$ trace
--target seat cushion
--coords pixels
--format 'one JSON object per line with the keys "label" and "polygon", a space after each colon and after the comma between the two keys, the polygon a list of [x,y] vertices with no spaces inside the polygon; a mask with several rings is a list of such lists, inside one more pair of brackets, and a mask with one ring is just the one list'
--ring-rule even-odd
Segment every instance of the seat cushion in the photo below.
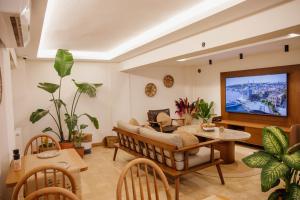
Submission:
{"label": "seat cushion", "polygon": [[162,127],[169,126],[170,126],[172,121],[171,117],[164,112],[160,112],[157,116],[156,120],[158,121],[156,122],[161,122],[162,126]]}
{"label": "seat cushion", "polygon": [[[173,132],[173,134],[178,134],[181,138],[183,143],[183,147],[194,145],[198,144],[199,142],[198,138],[192,134],[189,133],[184,131],[176,130],[178,131]],[[199,152],[199,148],[195,149],[194,149],[189,152],[192,155],[194,155],[198,153]]]}

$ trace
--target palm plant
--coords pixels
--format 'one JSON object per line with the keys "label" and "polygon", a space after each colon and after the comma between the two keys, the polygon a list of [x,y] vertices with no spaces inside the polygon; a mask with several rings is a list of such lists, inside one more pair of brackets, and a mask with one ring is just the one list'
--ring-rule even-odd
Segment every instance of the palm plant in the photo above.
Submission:
{"label": "palm plant", "polygon": [[212,110],[214,103],[213,101],[209,103],[204,101],[202,98],[201,100],[196,102],[196,113],[194,115],[195,118],[197,119],[201,118],[203,121],[203,123],[208,123],[209,119],[213,116],[212,111]]}
{"label": "palm plant", "polygon": [[280,128],[271,126],[263,129],[263,142],[264,150],[256,152],[253,154],[244,158],[243,157],[243,161],[248,167],[255,168],[261,168],[261,189],[264,193],[275,187],[279,185],[282,180],[284,183],[284,188],[279,188],[270,194],[268,199],[271,200],[285,199],[292,200],[300,200],[300,151],[299,144],[289,148],[288,137]]}
{"label": "palm plant", "polygon": [[[72,141],[72,136],[76,130],[82,130],[88,126],[86,125],[82,125],[78,126],[78,119],[82,116],[88,117],[97,130],[99,128],[99,124],[98,119],[86,113],[79,115],[75,113],[79,100],[82,94],[86,94],[91,97],[95,97],[97,88],[103,84],[92,83],[94,84],[86,83],[77,83],[74,79],[73,81],[77,89],[72,102],[71,110],[69,111],[65,102],[61,98],[61,94],[62,82],[63,78],[71,74],[71,70],[74,63],[72,54],[67,50],[58,49],[56,56],[54,67],[60,77],[59,84],[50,83],[46,82],[38,84],[38,87],[46,91],[52,95],[50,101],[54,104],[55,110],[55,114],[52,114],[49,109],[42,109],[40,108],[31,114],[30,119],[31,123],[35,123],[47,115],[50,115],[53,120],[54,120],[57,130],[50,127],[45,128],[42,132],[51,132],[57,135],[61,142],[68,141]],[[68,136],[68,140],[66,140],[63,132],[62,119],[62,108],[64,108],[65,115],[65,121],[69,132]],[[54,95],[57,91],[58,89],[58,94]]]}

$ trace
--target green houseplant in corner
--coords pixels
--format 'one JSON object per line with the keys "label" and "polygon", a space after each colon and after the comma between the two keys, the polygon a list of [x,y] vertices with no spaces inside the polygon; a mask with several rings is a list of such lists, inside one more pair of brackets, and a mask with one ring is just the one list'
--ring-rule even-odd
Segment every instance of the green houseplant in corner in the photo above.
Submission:
{"label": "green houseplant in corner", "polygon": [[[72,54],[68,50],[58,49],[55,59],[54,67],[59,76],[59,84],[45,82],[37,84],[39,88],[51,94],[51,99],[49,100],[53,103],[56,113],[52,114],[49,109],[42,109],[40,108],[33,112],[30,117],[30,122],[35,123],[44,117],[48,115],[52,118],[55,123],[56,128],[48,127],[43,130],[43,132],[50,132],[55,134],[59,138],[62,148],[67,147],[72,147],[74,142],[72,135],[74,135],[76,131],[81,131],[88,126],[86,125],[82,125],[78,126],[78,121],[79,117],[83,116],[87,116],[95,127],[97,130],[99,127],[99,123],[97,119],[86,113],[79,116],[76,115],[75,112],[81,94],[87,94],[91,97],[96,97],[96,89],[103,84],[78,83],[73,80],[77,88],[76,92],[73,99],[72,106],[69,113],[66,103],[61,99],[61,93],[63,78],[70,75],[74,62]],[[65,135],[63,129],[63,123],[62,117],[65,116],[64,123],[65,121],[68,129],[68,136],[66,140]],[[62,112],[65,112],[64,116]]]}
{"label": "green houseplant in corner", "polygon": [[284,188],[278,188],[269,195],[269,200],[285,199],[290,200],[300,200],[300,151],[299,146],[294,146],[289,148],[288,139],[287,135],[279,128],[270,126],[263,129],[263,144],[264,150],[256,152],[253,154],[244,158],[243,157],[243,161],[248,167],[255,168],[261,168],[261,189],[264,193],[275,187],[279,185],[281,181],[284,183]]}

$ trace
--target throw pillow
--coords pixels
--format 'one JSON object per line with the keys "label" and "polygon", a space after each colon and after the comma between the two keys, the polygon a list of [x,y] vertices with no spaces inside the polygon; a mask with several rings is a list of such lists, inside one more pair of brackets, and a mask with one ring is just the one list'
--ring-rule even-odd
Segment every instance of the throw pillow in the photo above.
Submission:
{"label": "throw pillow", "polygon": [[132,118],[129,120],[129,124],[136,126],[140,126],[139,122],[134,118]]}
{"label": "throw pillow", "polygon": [[157,116],[157,122],[161,122],[162,123],[162,127],[165,127],[171,125],[172,120],[170,116],[163,112],[160,112]]}
{"label": "throw pillow", "polygon": [[[188,133],[189,132],[180,131],[176,130],[178,131],[173,132],[173,134],[178,134],[181,138],[183,143],[183,147],[194,145],[199,143],[199,141],[197,137],[192,134]],[[194,149],[189,152],[192,155],[194,155],[198,153],[200,148],[196,148],[198,149]]]}

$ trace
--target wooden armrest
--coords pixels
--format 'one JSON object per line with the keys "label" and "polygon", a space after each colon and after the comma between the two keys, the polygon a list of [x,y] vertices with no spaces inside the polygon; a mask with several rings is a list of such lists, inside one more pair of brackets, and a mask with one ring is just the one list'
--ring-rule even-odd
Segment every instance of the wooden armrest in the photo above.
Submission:
{"label": "wooden armrest", "polygon": [[161,122],[149,121],[147,121],[151,124],[156,124],[161,125],[163,123]]}
{"label": "wooden armrest", "polygon": [[211,140],[204,142],[199,143],[195,145],[192,145],[178,149],[173,152],[179,153],[177,152],[183,152],[188,151],[204,146],[208,145],[212,145],[221,141],[222,140],[216,139],[212,140]]}

